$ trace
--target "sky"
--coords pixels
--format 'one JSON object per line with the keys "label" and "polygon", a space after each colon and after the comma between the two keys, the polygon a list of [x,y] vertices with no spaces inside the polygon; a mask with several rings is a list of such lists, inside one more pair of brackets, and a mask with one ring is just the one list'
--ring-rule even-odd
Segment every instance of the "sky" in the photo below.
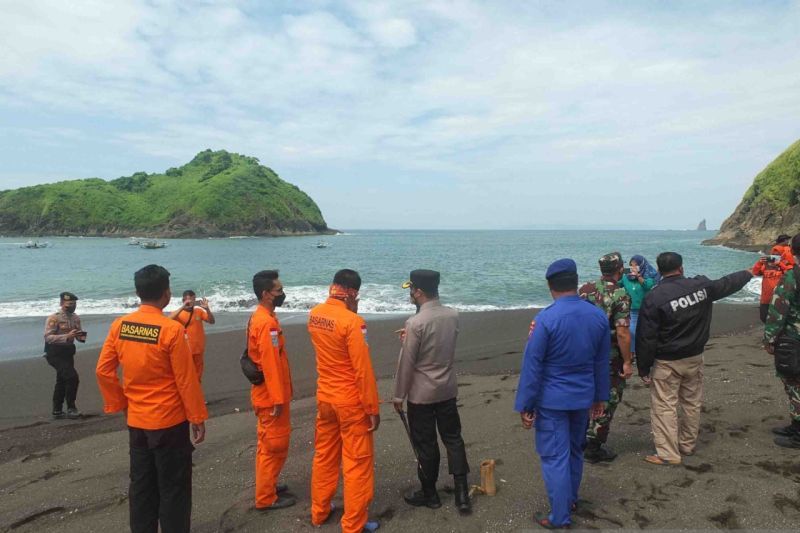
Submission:
{"label": "sky", "polygon": [[800,1],[577,2],[488,0],[258,1],[0,0],[0,190],[86,176],[112,179],[139,171],[158,172],[184,164],[204,148],[223,149],[256,157],[316,200],[330,227],[345,229],[487,229],[576,228],[687,229],[705,217],[714,229],[732,212],[756,174],[800,136]]}

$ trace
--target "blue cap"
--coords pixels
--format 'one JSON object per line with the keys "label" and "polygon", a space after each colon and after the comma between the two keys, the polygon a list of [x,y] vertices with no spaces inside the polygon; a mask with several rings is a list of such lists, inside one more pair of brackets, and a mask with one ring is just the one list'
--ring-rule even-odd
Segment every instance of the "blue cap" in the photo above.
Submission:
{"label": "blue cap", "polygon": [[548,268],[545,276],[548,280],[557,275],[562,274],[577,274],[577,266],[574,260],[568,258],[565,258],[554,261]]}

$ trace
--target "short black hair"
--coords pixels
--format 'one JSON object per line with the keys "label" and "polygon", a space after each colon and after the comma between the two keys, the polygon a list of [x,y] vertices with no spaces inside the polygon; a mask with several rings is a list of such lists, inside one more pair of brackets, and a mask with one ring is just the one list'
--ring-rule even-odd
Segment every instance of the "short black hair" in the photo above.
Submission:
{"label": "short black hair", "polygon": [[192,290],[185,290],[182,295],[183,296],[181,297],[185,299],[187,296],[196,297],[196,293]]}
{"label": "short black hair", "polygon": [[361,280],[360,275],[356,271],[349,269],[343,269],[336,272],[332,283],[349,289],[360,290],[361,284]]}
{"label": "short black hair", "polygon": [[437,289],[431,289],[427,290],[417,286],[412,285],[412,289],[414,288],[418,289],[426,295],[426,297],[431,298],[437,298],[439,295],[438,287]]}
{"label": "short black hair", "polygon": [[253,278],[253,289],[256,296],[259,300],[261,299],[264,291],[270,291],[274,287],[275,283],[279,276],[278,270],[264,270],[255,274]]}
{"label": "short black hair", "polygon": [[793,255],[800,255],[800,234],[796,234],[791,240],[791,250]]}
{"label": "short black hair", "polygon": [[140,299],[144,301],[155,301],[162,297],[165,291],[169,289],[169,283],[170,273],[162,266],[152,264],[144,267],[134,273],[134,280],[136,292]]}
{"label": "short black hair", "polygon": [[659,272],[663,274],[673,272],[677,270],[683,266],[683,260],[681,255],[675,252],[663,252],[657,256],[657,260],[656,260]]}
{"label": "short black hair", "polygon": [[577,290],[578,284],[578,277],[577,273],[568,272],[564,272],[555,275],[547,280],[550,290],[557,292],[568,292]]}

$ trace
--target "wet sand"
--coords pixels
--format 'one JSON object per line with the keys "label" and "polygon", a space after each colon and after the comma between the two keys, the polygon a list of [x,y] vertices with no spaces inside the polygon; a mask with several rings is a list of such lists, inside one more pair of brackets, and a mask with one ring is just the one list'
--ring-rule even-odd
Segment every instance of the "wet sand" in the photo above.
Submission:
{"label": "wet sand", "polygon": [[[786,399],[768,356],[761,348],[756,306],[716,305],[712,340],[706,353],[706,397],[698,452],[679,467],[652,467],[641,460],[651,449],[648,389],[632,379],[613,425],[610,444],[621,456],[611,465],[587,465],[582,495],[589,502],[576,516],[576,528],[795,529],[800,522],[800,459],[797,451],[775,448],[769,428],[786,420]],[[546,496],[532,442],[533,433],[524,431],[512,406],[521,354],[533,310],[463,314],[458,353],[461,414],[473,482],[477,482],[480,460],[497,459],[498,495],[476,497],[474,515],[460,518],[454,511],[444,459],[440,479],[444,507],[438,511],[410,508],[401,501],[402,491],[415,484],[414,459],[400,423],[389,404],[382,407],[383,423],[376,437],[376,491],[371,514],[382,519],[384,531],[516,531],[532,527],[532,512],[546,508]],[[87,416],[81,421],[50,421],[48,414],[54,371],[41,359],[0,363],[0,394],[4,407],[0,432],[0,531],[106,531],[127,528],[127,433],[121,416],[104,417],[92,371],[98,350],[87,350],[76,357],[83,380],[78,404]],[[310,465],[313,451],[314,379],[313,354],[301,319],[284,324],[298,399],[293,403],[292,449],[283,475],[300,502],[289,510],[264,515],[252,510],[255,420],[249,407],[248,388],[236,361],[245,341],[242,331],[209,335],[204,387],[212,416],[208,425],[208,439],[195,453],[193,531],[308,531]],[[398,344],[393,333],[403,319],[371,321],[369,334],[382,398],[389,398]],[[335,522],[321,531],[338,531]]]}

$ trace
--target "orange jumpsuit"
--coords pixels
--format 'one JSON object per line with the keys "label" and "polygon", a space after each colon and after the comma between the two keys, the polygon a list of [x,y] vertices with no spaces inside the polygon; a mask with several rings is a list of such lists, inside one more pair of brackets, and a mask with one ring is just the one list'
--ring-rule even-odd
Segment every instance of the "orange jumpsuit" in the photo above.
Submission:
{"label": "orange jumpsuit", "polygon": [[771,303],[773,294],[776,287],[783,275],[787,270],[791,270],[794,265],[794,258],[789,245],[775,245],[771,250],[771,255],[780,256],[781,259],[775,262],[767,262],[760,260],[755,263],[752,270],[754,276],[763,276],[760,302],[763,306]]}
{"label": "orange jumpsuit", "polygon": [[316,420],[315,452],[313,461],[311,491],[313,524],[322,524],[329,516],[331,500],[337,490],[340,466],[344,472],[344,514],[341,521],[342,533],[361,532],[368,519],[368,508],[374,494],[373,434],[368,431],[370,424],[368,415],[379,415],[379,399],[367,339],[366,325],[363,319],[347,308],[344,302],[330,297],[326,302],[315,307],[310,311],[308,329],[315,349],[318,376],[317,389],[318,412]]}
{"label": "orange jumpsuit", "polygon": [[204,365],[204,355],[206,340],[203,322],[208,322],[208,314],[202,307],[195,306],[192,313],[183,309],[175,319],[184,326],[198,377],[202,380]]}
{"label": "orange jumpsuit", "polygon": [[[265,377],[265,383],[251,386],[251,399],[257,419],[257,439],[255,482],[255,508],[263,508],[271,505],[277,500],[276,485],[278,477],[287,458],[291,431],[290,416],[290,402],[293,396],[290,368],[285,348],[285,340],[277,317],[260,304],[251,316],[248,334],[248,353],[250,357],[263,372]],[[278,404],[283,406],[281,414],[276,418],[271,415],[272,407]]]}
{"label": "orange jumpsuit", "polygon": [[[180,324],[164,316],[159,308],[143,304],[138,311],[117,319],[113,322],[99,357],[96,372],[99,387],[104,400],[104,413],[114,413],[127,408],[127,425],[146,430],[155,430],[169,428],[187,420],[191,423],[199,424],[208,418],[203,394],[183,328]],[[121,385],[117,374],[117,367],[123,366],[123,379]]]}

